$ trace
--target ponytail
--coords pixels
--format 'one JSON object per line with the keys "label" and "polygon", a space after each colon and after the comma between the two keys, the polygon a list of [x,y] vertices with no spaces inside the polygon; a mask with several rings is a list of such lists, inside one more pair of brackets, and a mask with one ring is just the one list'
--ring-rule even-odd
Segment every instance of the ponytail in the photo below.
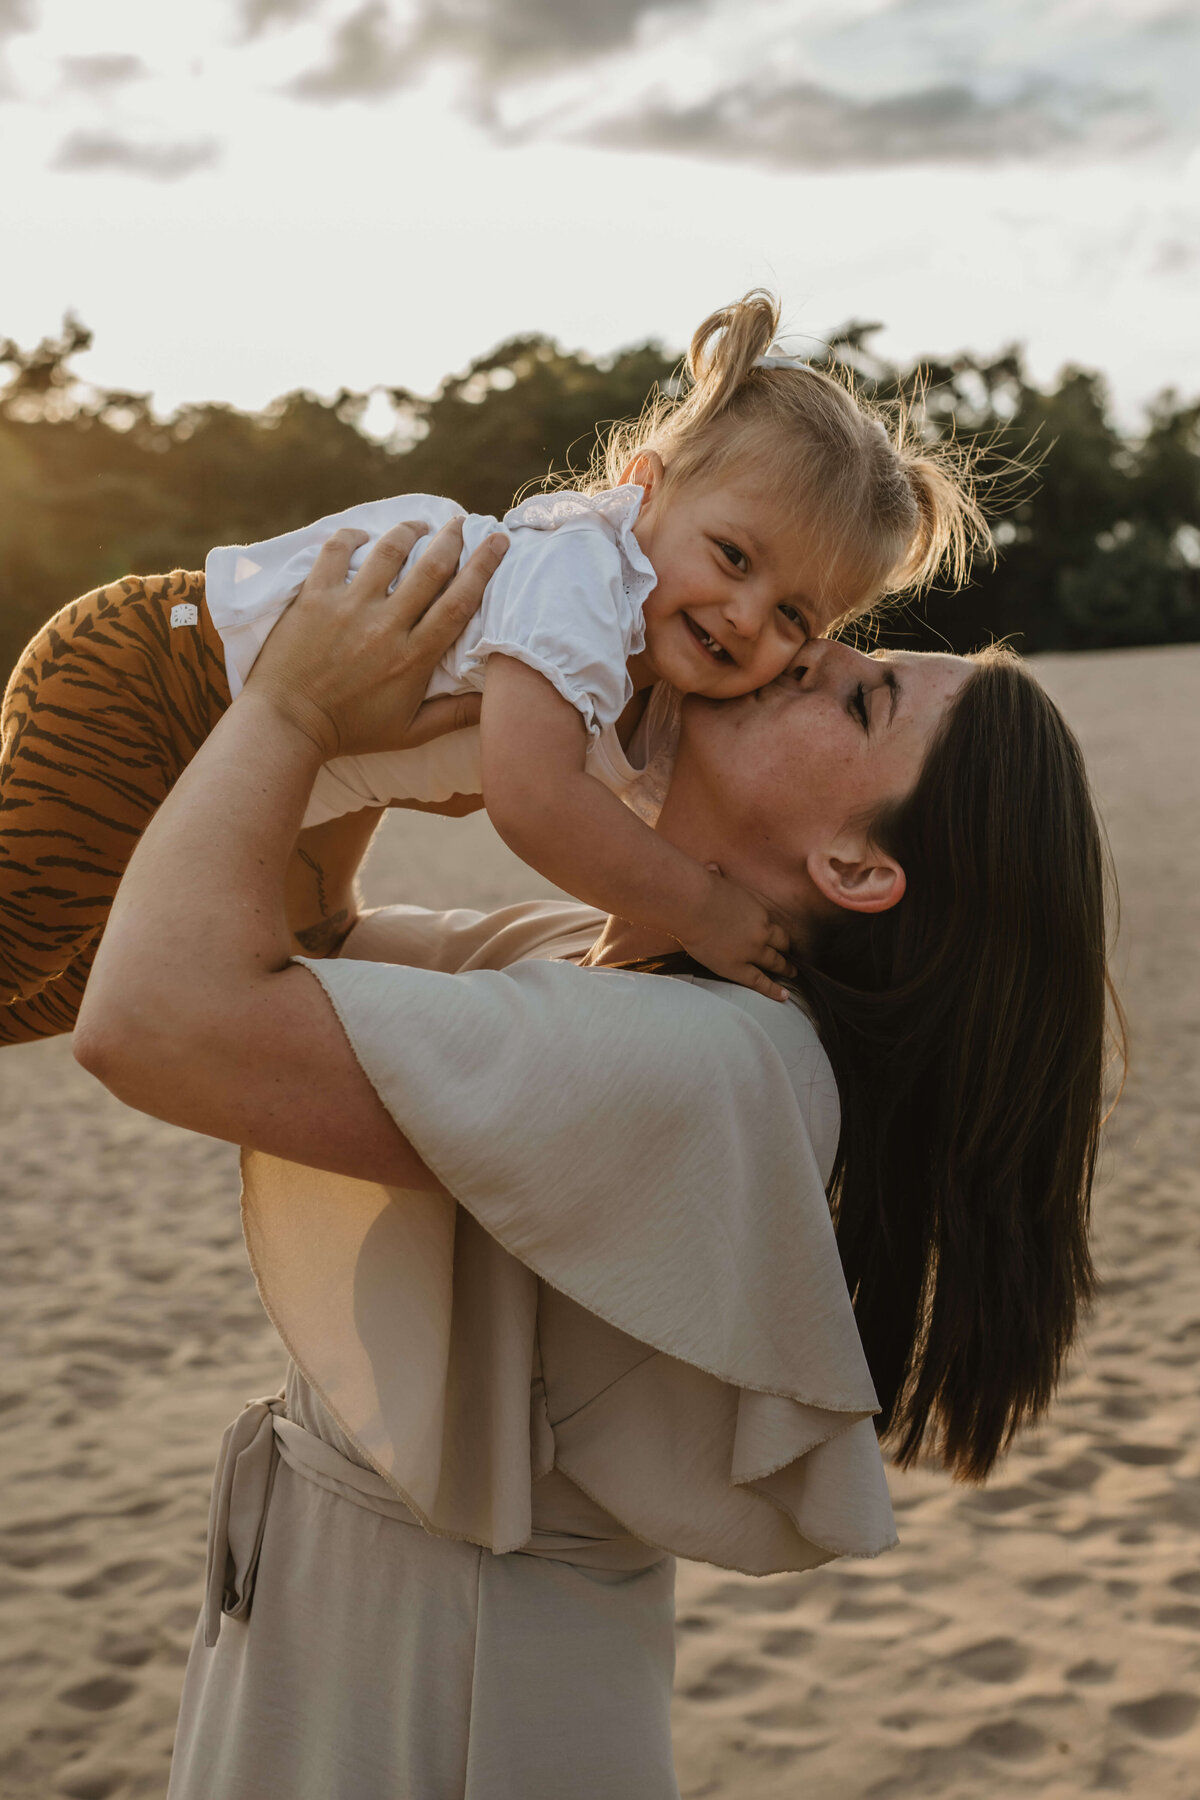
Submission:
{"label": "ponytail", "polygon": [[694,334],[684,365],[693,386],[679,411],[687,413],[689,427],[699,430],[721,416],[738,394],[758,362],[774,342],[780,322],[780,308],[777,299],[764,290],[755,289],[738,302],[711,313]]}
{"label": "ponytail", "polygon": [[940,578],[956,588],[966,584],[976,552],[994,560],[993,538],[976,496],[971,454],[960,450],[952,442],[930,445],[911,437],[903,424],[899,427],[894,449],[916,508],[916,525],[902,558],[889,574],[883,593],[921,593]]}
{"label": "ponytail", "polygon": [[638,420],[617,424],[602,443],[584,487],[593,491],[618,485],[640,457],[652,452],[661,457],[667,489],[702,479],[719,480],[748,467],[820,547],[829,587],[858,597],[853,610],[863,611],[884,595],[921,591],[940,578],[959,586],[967,579],[974,552],[991,553],[992,539],[974,490],[972,451],[947,440],[927,441],[908,407],[877,408],[858,392],[850,369],[833,372],[790,358],[768,358],[780,326],[780,304],[770,293],[757,289],[709,315],[695,333],[673,393],[655,392]]}

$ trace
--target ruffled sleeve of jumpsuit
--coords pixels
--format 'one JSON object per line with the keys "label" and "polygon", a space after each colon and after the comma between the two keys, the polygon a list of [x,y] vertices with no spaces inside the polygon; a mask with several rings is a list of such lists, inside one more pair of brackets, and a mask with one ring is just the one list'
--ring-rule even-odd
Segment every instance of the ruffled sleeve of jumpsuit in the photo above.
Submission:
{"label": "ruffled sleeve of jumpsuit", "polygon": [[737,987],[544,960],[583,947],[597,920],[581,907],[546,904],[489,915],[387,909],[358,928],[341,960],[307,965],[325,990],[368,1080],[441,1185],[431,1192],[396,1191],[251,1154],[245,1159],[244,1225],[263,1301],[299,1368],[364,1456],[430,1531],[508,1551],[530,1541],[530,1486],[555,1467],[650,1546],[754,1574],[807,1568],[840,1555],[874,1556],[896,1540],[872,1416],[879,1410],[840,1265],[825,1193],[839,1127],[833,1074],[806,1015]]}

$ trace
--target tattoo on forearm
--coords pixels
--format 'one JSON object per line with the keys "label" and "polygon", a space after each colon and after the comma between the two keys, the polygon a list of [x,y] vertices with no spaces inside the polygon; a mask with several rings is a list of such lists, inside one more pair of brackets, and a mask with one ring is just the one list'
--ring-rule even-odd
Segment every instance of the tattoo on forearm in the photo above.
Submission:
{"label": "tattoo on forearm", "polygon": [[315,878],[317,905],[320,916],[315,924],[294,931],[295,939],[307,953],[320,957],[334,954],[346,939],[354,922],[346,907],[329,914],[324,869],[320,862],[304,849],[298,846],[298,854],[302,863],[311,870]]}
{"label": "tattoo on forearm", "polygon": [[339,949],[348,935],[353,923],[347,910],[343,908],[329,917],[323,918],[314,925],[294,931],[295,939],[306,952],[315,956],[327,956]]}
{"label": "tattoo on forearm", "polygon": [[316,882],[318,910],[324,918],[327,913],[327,905],[325,885],[325,873],[322,865],[302,847],[297,846],[297,852],[301,861],[313,872]]}

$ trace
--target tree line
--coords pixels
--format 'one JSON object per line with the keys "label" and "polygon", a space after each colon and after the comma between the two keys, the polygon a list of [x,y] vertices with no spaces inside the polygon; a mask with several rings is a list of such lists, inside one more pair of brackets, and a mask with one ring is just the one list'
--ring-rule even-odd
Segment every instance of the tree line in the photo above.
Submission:
{"label": "tree line", "polygon": [[[30,349],[0,341],[0,364],[11,372],[0,396],[0,668],[8,670],[38,626],[71,597],[125,573],[200,566],[213,544],[249,541],[288,530],[360,501],[411,491],[452,495],[471,511],[502,514],[522,488],[586,463],[605,424],[638,413],[651,390],[677,378],[678,357],[654,341],[597,360],[537,334],[508,340],[424,397],[403,388],[383,389],[392,422],[386,437],[363,428],[372,395],[344,389],[330,399],[297,390],[252,413],[221,403],[189,404],[162,418],[146,394],[94,388],[77,377],[71,360],[92,343],[87,327],[68,316],[61,332]],[[980,443],[986,509],[998,539],[995,565],[977,565],[968,590],[886,608],[879,625],[880,640],[908,647],[969,648],[993,638],[1008,638],[1023,652],[1200,640],[1200,404],[1167,391],[1150,404],[1137,431],[1115,423],[1102,375],[1068,366],[1050,387],[1034,382],[1017,347],[991,358],[966,355],[897,367],[871,349],[878,326],[856,321],[833,335],[826,364],[850,364],[861,387],[881,400],[915,399],[927,432]]]}

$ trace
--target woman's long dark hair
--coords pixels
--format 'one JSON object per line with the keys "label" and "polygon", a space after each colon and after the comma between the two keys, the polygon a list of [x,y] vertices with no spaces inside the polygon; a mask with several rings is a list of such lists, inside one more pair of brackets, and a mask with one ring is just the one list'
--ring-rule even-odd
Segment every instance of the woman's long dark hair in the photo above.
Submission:
{"label": "woman's long dark hair", "polygon": [[1056,708],[1020,660],[1005,650],[983,651],[931,744],[914,790],[874,818],[871,837],[900,863],[908,880],[903,900],[881,914],[841,913],[799,965],[796,987],[830,1057],[841,1097],[842,1129],[830,1196],[844,1270],[881,1407],[880,1431],[905,1466],[930,1442],[956,1476],[982,1480],[1019,1425],[1045,1410],[1096,1279],[1088,1242],[1090,1199],[1102,1116],[1107,1037],[1106,854],[1079,747]]}

